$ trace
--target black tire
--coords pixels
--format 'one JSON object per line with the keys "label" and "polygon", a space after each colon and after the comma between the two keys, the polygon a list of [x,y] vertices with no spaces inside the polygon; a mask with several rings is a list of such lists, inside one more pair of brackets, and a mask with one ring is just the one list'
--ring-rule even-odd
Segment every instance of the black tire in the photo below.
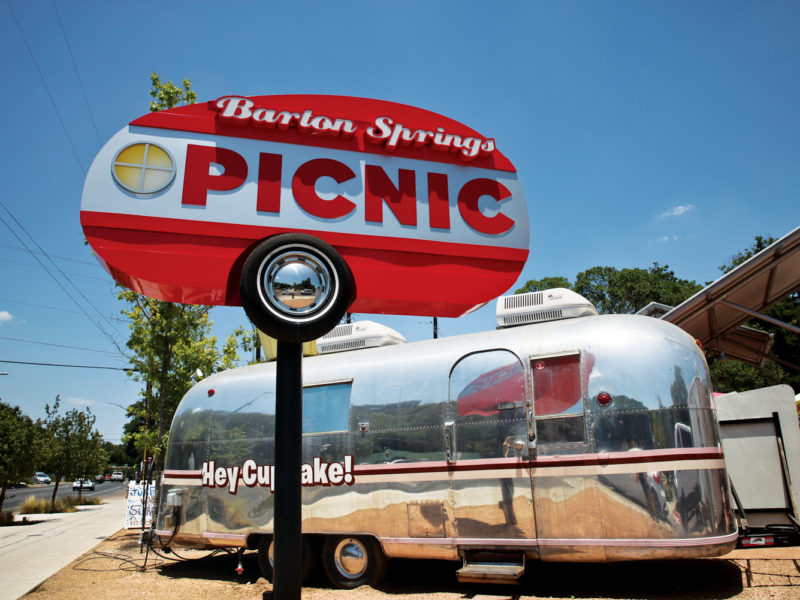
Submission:
{"label": "black tire", "polygon": [[[280,341],[289,342],[304,342],[317,339],[335,327],[344,315],[355,297],[355,287],[351,272],[341,255],[331,246],[318,238],[304,234],[280,234],[263,241],[253,250],[244,263],[240,281],[240,293],[243,307],[248,317],[258,329]],[[280,281],[281,269],[289,265],[294,267],[294,272],[309,275],[301,281],[289,283]],[[292,270],[283,270],[284,279],[289,279]],[[312,287],[300,289],[307,280]]]}
{"label": "black tire", "polygon": [[345,589],[353,589],[363,585],[373,585],[380,581],[385,574],[387,566],[387,560],[378,543],[374,538],[367,536],[330,536],[326,539],[323,549],[322,558],[323,566],[328,577],[334,586]]}
{"label": "black tire", "polygon": [[[273,549],[272,544],[273,540],[273,536],[262,536],[258,545],[257,559],[259,570],[262,576],[270,582],[274,582],[273,577],[273,558],[271,558],[270,553]],[[313,547],[305,536],[301,537],[302,566],[301,581],[305,580],[312,571],[316,562],[316,557]]]}
{"label": "black tire", "polygon": [[259,540],[257,555],[257,560],[260,573],[265,579],[271,582],[273,581],[273,573],[272,562],[270,561],[269,554],[270,547],[272,543],[272,536],[264,536]]}

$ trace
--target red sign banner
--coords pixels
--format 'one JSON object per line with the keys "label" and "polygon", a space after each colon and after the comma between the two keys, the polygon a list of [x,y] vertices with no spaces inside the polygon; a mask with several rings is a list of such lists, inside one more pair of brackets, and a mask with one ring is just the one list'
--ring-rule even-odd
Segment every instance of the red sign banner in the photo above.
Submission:
{"label": "red sign banner", "polygon": [[308,234],[334,247],[352,273],[354,292],[349,311],[454,317],[467,313],[506,291],[516,280],[528,256],[529,230],[527,205],[513,165],[497,148],[495,141],[451,119],[423,109],[385,101],[336,96],[292,95],[247,97],[231,95],[216,100],[144,115],[123,128],[101,149],[86,177],[80,219],[86,236],[101,262],[117,281],[148,296],[175,302],[222,305],[241,305],[240,280],[246,259],[261,242],[281,233]]}

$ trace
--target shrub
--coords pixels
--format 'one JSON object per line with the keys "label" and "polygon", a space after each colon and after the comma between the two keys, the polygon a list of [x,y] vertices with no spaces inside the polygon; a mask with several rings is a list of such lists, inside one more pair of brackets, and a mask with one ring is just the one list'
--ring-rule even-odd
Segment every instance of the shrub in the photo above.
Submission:
{"label": "shrub", "polygon": [[33,496],[28,497],[23,503],[19,510],[19,514],[33,514],[54,513],[76,512],[78,505],[97,505],[102,504],[102,500],[96,497],[90,498],[84,497],[81,502],[77,495],[60,497],[56,499],[55,508],[52,507],[49,499],[38,499]]}
{"label": "shrub", "polygon": [[0,526],[14,525],[14,514],[12,511],[9,510],[0,512]]}
{"label": "shrub", "polygon": [[30,496],[22,504],[19,511],[20,514],[39,514],[55,512],[76,512],[77,497],[66,497],[57,499],[54,508],[49,499],[40,499]]}

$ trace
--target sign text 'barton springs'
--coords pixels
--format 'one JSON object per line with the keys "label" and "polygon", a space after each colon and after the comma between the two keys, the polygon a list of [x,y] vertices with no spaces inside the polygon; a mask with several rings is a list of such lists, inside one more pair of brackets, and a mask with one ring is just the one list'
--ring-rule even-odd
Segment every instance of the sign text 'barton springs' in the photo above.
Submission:
{"label": "sign text 'barton springs'", "polygon": [[[323,115],[316,115],[309,109],[299,112],[256,107],[253,100],[238,96],[226,96],[217,100],[216,105],[221,120],[231,122],[250,122],[257,126],[282,129],[295,128],[301,132],[320,133],[336,136],[351,136],[358,130],[358,126],[351,120]],[[417,147],[428,146],[441,151],[457,152],[463,160],[471,160],[477,156],[491,154],[495,149],[495,139],[459,135],[448,132],[442,127],[436,127],[435,130],[407,127],[387,116],[377,116],[372,125],[366,129],[366,139],[376,143],[382,143],[386,150],[392,151],[400,145]]]}
{"label": "sign text 'barton springs'", "polygon": [[[258,464],[255,460],[247,459],[241,466],[221,467],[216,467],[215,461],[205,461],[202,465],[202,486],[210,488],[227,487],[230,494],[236,494],[240,482],[249,487],[267,487],[272,494],[275,490],[275,466]],[[352,485],[356,482],[353,473],[353,455],[345,455],[342,462],[323,462],[320,457],[314,457],[310,463],[301,464],[301,484],[306,487],[319,486],[329,486]]]}

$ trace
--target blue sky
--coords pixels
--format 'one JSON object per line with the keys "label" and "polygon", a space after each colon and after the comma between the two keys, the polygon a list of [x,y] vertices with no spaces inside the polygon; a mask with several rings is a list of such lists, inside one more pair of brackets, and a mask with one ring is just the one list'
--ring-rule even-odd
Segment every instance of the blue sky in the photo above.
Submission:
{"label": "blue sky", "polygon": [[[379,98],[414,105],[449,116],[496,140],[499,148],[515,164],[527,196],[531,218],[531,256],[518,282],[550,275],[569,276],[594,265],[647,268],[653,261],[669,265],[679,277],[705,282],[719,277],[718,267],[760,235],[782,236],[800,224],[797,196],[800,185],[800,5],[792,2],[350,2],[65,2],[9,0],[0,4],[0,77],[3,186],[0,215],[33,251],[39,244],[49,257],[37,255],[56,276],[52,277],[0,222],[0,359],[120,367],[127,363],[114,344],[124,348],[127,332],[113,283],[84,246],[78,215],[85,171],[104,142],[130,121],[148,111],[151,71],[176,82],[189,77],[201,101],[233,94],[323,93]],[[119,441],[125,406],[136,399],[140,386],[118,371],[0,363],[0,398],[39,418],[58,393],[65,409],[89,405],[106,440]],[[460,319],[439,319],[442,336],[494,328],[494,305]],[[357,315],[386,323],[413,341],[431,336],[431,321],[423,318]],[[246,320],[240,308],[217,308],[211,312],[219,342]]]}

